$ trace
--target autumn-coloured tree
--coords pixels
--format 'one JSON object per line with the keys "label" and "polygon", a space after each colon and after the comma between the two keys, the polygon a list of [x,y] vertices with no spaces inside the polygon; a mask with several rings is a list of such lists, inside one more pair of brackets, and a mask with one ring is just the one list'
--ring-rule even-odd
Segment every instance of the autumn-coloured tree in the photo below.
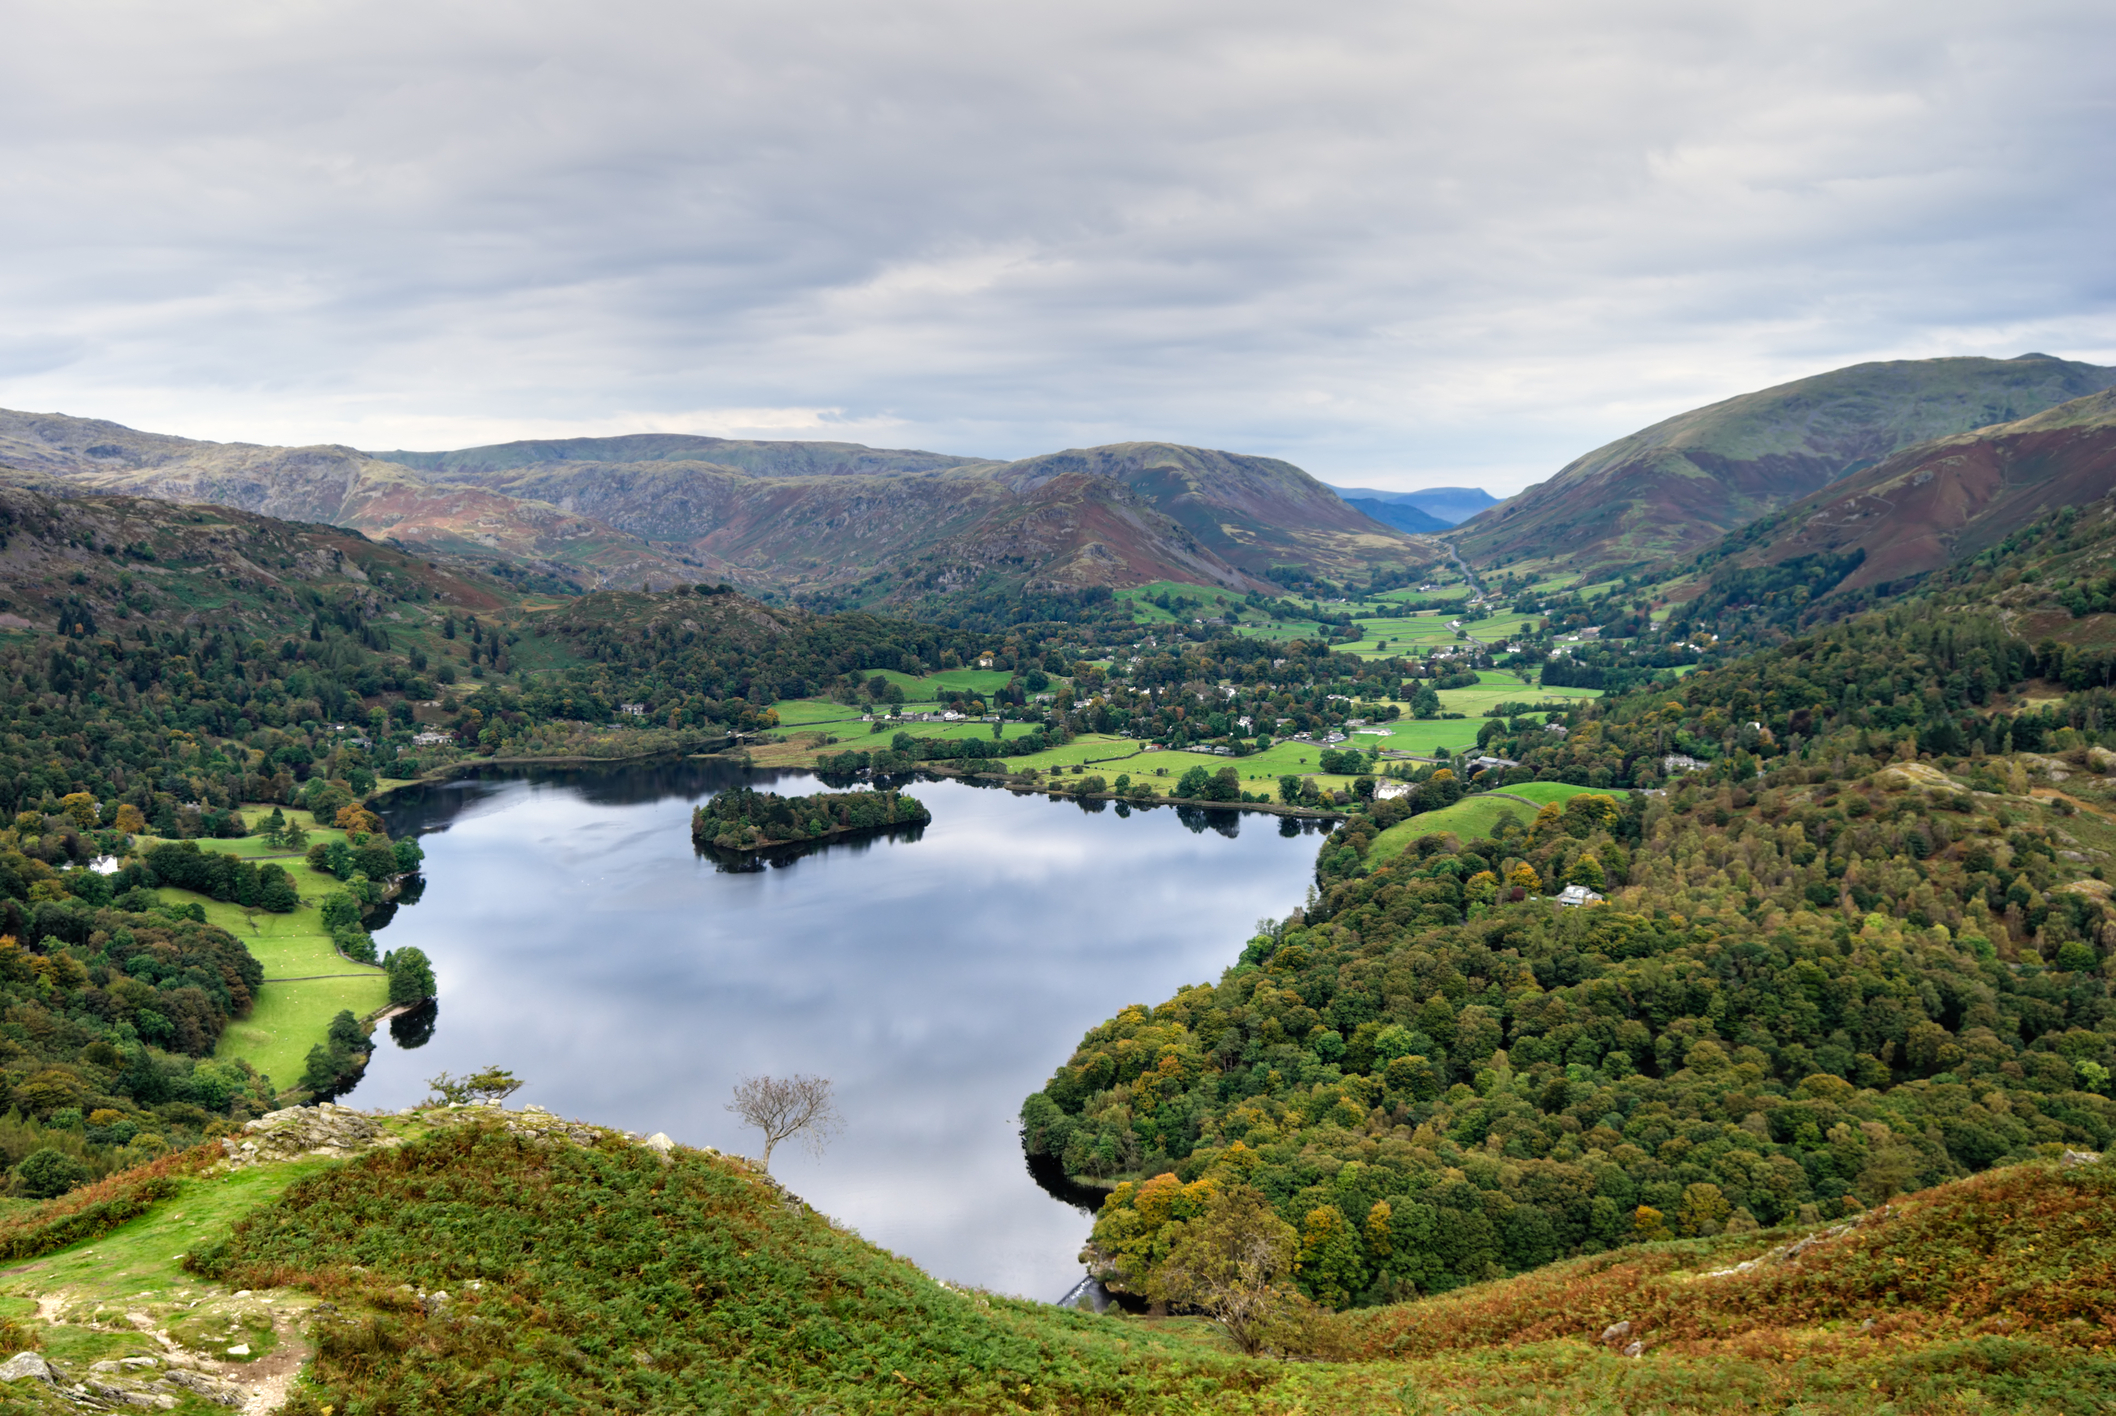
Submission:
{"label": "autumn-coloured tree", "polygon": [[355,832],[375,833],[382,831],[382,824],[378,816],[357,802],[339,808],[334,820],[335,826],[350,833]]}
{"label": "autumn-coloured tree", "polygon": [[1244,1353],[1254,1354],[1265,1343],[1272,1325],[1287,1308],[1298,1303],[1298,1295],[1286,1284],[1300,1250],[1300,1235],[1273,1211],[1264,1195],[1250,1186],[1234,1186],[1213,1197],[1203,1214],[1185,1224],[1165,1260],[1153,1270],[1147,1293],[1154,1301],[1199,1309],[1212,1317]]}

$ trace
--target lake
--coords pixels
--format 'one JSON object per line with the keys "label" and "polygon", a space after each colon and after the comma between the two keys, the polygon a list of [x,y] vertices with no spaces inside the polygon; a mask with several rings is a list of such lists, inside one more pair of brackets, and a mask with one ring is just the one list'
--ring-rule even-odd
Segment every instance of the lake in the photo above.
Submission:
{"label": "lake", "polygon": [[382,949],[416,945],[432,956],[441,994],[432,1030],[378,1028],[376,1055],[348,1104],[399,1108],[424,1098],[426,1077],[498,1063],[529,1082],[510,1104],[536,1102],[564,1115],[751,1155],[762,1147],[723,1107],[740,1074],[809,1072],[832,1078],[846,1127],[819,1159],[789,1142],[773,1155],[773,1174],[823,1212],[949,1281],[1054,1301],[1076,1282],[1089,1216],[1041,1190],[1023,1162],[1015,1113],[1090,1028],[1130,1003],[1155,1003],[1232,965],[1260,917],[1285,915],[1302,901],[1319,841],[1312,823],[1228,811],[1103,809],[940,779],[907,786],[934,814],[919,838],[848,841],[764,870],[729,873],[695,853],[687,831],[691,805],[739,781],[793,795],[819,789],[815,778],[700,761],[574,771],[549,769],[421,786],[392,796],[383,814],[392,836],[416,835],[426,851],[423,888],[376,933]]}

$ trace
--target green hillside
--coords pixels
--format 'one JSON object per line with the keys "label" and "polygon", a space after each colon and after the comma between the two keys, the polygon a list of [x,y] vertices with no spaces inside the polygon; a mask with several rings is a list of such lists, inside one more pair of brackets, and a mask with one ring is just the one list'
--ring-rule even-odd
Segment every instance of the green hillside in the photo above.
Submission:
{"label": "green hillside", "polygon": [[1655,562],[1687,554],[1735,529],[1912,444],[2024,417],[2116,384],[2116,370],[2033,354],[2014,359],[1954,358],[1864,363],[1728,399],[1665,420],[1579,457],[1545,481],[1464,523],[1452,537],[1476,566],[1564,564],[1574,569]]}
{"label": "green hillside", "polygon": [[[1652,1242],[1435,1297],[1328,1319],[1290,1304],[1263,1355],[1242,1357],[1206,1318],[1094,1315],[950,1286],[860,1239],[789,1195],[749,1161],[677,1147],[664,1156],[626,1134],[533,1112],[474,1108],[302,1123],[272,1154],[332,1132],[357,1156],[267,1160],[230,1171],[213,1148],[130,1173],[0,1223],[0,1249],[17,1261],[0,1282],[9,1345],[43,1352],[64,1379],[104,1382],[111,1403],[167,1397],[175,1410],[213,1411],[212,1394],[262,1402],[294,1361],[307,1364],[286,1393],[286,1412],[787,1411],[1383,1413],[1644,1410],[1663,1412],[2107,1411],[2116,1365],[2102,1351],[2116,1292],[2116,1175],[2107,1164],[2029,1163],[1937,1188],[1846,1223]],[[23,1380],[5,1394],[14,1411],[70,1410],[60,1392]]]}

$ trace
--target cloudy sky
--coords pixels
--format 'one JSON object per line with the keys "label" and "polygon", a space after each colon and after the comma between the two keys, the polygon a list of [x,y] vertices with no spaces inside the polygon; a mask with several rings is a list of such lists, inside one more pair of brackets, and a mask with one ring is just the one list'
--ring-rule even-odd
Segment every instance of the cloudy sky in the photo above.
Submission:
{"label": "cloudy sky", "polygon": [[538,3],[10,0],[0,76],[0,406],[89,415],[196,437],[431,448],[532,436],[650,430],[840,439],[1000,456],[1142,437],[1282,455],[1333,481],[1401,487],[1466,482],[1509,492],[1612,436],[1715,398],[1864,359],[2044,351],[2116,364],[2116,8],[2105,1],[1597,0],[1286,4],[966,0]]}

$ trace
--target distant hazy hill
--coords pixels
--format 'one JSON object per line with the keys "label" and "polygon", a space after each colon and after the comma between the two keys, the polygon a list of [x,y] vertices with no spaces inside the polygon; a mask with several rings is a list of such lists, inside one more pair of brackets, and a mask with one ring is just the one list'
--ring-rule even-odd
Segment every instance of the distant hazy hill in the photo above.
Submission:
{"label": "distant hazy hill", "polygon": [[1589,453],[1550,478],[1467,522],[1458,534],[1463,553],[1478,563],[1527,558],[1565,558],[1579,565],[1655,560],[1685,553],[1916,443],[2020,419],[2116,384],[2116,370],[2032,353],[2008,360],[1958,358],[1861,364],[1730,399],[1672,418]]}
{"label": "distant hazy hill", "polygon": [[1406,492],[1388,491],[1377,489],[1332,486],[1346,500],[1365,509],[1368,502],[1376,502],[1400,508],[1412,508],[1445,526],[1455,525],[1498,503],[1499,499],[1478,488],[1448,487],[1425,488]]}
{"label": "distant hazy hill", "polygon": [[594,587],[728,578],[758,588],[897,594],[969,585],[990,576],[1058,585],[1129,585],[1167,579],[1254,589],[1277,566],[1340,578],[1363,576],[1374,565],[1416,565],[1439,553],[1353,508],[1297,467],[1281,461],[1154,442],[1079,449],[1010,462],[828,442],[761,442],[678,435],[528,441],[453,451],[366,453],[343,447],[278,448],[169,438],[95,420],[0,411],[0,469],[59,488],[221,504],[281,517],[339,525],[444,553],[511,560]]}
{"label": "distant hazy hill", "polygon": [[1362,497],[1345,496],[1345,503],[1376,520],[1410,533],[1427,534],[1446,530],[1456,523],[1431,515],[1410,502],[1388,502]]}
{"label": "distant hazy hill", "polygon": [[386,451],[367,455],[455,480],[475,480],[485,475],[572,463],[627,464],[650,463],[706,463],[767,477],[797,477],[898,474],[992,465],[988,460],[909,450],[875,449],[852,443],[816,441],[757,441],[677,434],[642,434],[615,437],[531,440],[442,452]]}
{"label": "distant hazy hill", "polygon": [[1745,528],[1726,539],[1735,564],[1767,565],[1810,554],[1860,552],[1864,559],[1835,589],[1845,592],[1904,581],[1974,555],[2048,513],[2093,502],[2116,488],[2116,387],[2059,405],[2024,419],[1917,444]]}

